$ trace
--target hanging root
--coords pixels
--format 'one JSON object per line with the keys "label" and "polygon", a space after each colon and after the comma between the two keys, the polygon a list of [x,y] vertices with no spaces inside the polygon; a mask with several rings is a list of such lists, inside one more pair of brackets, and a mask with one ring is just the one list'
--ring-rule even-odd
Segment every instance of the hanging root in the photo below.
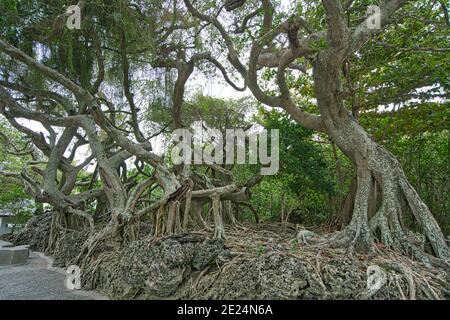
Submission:
{"label": "hanging root", "polygon": [[108,239],[114,239],[118,232],[119,225],[115,219],[111,219],[111,220],[103,229],[96,233],[91,235],[85,242],[79,254],[75,259],[75,263],[81,267],[86,264],[93,255],[96,248],[103,242]]}
{"label": "hanging root", "polygon": [[184,213],[183,217],[182,230],[185,231],[187,230],[190,220],[191,207],[192,197],[192,190],[189,190],[186,196],[185,203]]}
{"label": "hanging root", "polygon": [[59,227],[61,224],[60,220],[61,218],[61,213],[59,212],[55,212],[52,217],[50,228],[50,232],[47,245],[45,249],[46,254],[50,254],[54,251],[59,233]]}
{"label": "hanging root", "polygon": [[166,235],[170,235],[176,233],[176,224],[177,216],[179,213],[179,202],[177,201],[173,201],[169,203],[168,210],[168,215],[165,232],[164,234]]}
{"label": "hanging root", "polygon": [[213,215],[214,215],[215,236],[215,238],[220,239],[224,239],[225,237],[225,231],[222,218],[220,196],[214,193],[211,197]]}
{"label": "hanging root", "polygon": [[[166,235],[178,234],[183,231],[186,231],[189,225],[192,199],[193,183],[191,179],[187,179],[184,184],[169,195],[163,200],[159,206],[154,222],[155,224],[155,230],[154,235],[158,237]],[[181,210],[183,202],[185,207]],[[183,218],[182,220],[181,211],[183,211]]]}
{"label": "hanging root", "polygon": [[44,251],[49,254],[51,254],[55,251],[58,241],[68,232],[85,230],[88,226],[91,234],[95,231],[94,226],[94,222],[91,216],[87,213],[70,208],[66,211],[57,211],[53,214],[51,223],[50,228],[50,233],[46,247]]}
{"label": "hanging root", "polygon": [[192,201],[192,205],[191,209],[193,217],[199,227],[208,231],[211,232],[213,231],[203,218],[202,215],[202,205],[201,201]]}

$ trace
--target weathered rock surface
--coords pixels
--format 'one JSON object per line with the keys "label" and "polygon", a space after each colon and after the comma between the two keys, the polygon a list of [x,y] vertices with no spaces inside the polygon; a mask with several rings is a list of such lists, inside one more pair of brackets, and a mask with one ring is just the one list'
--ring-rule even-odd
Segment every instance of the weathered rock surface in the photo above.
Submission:
{"label": "weathered rock surface", "polygon": [[[113,298],[132,299],[336,299],[399,299],[411,297],[412,292],[417,299],[449,298],[450,288],[448,282],[449,272],[441,269],[430,269],[404,256],[393,256],[388,250],[385,255],[361,256],[350,256],[342,249],[323,248],[299,243],[295,233],[287,233],[247,229],[243,232],[235,232],[224,241],[210,239],[211,235],[204,233],[189,233],[158,238],[147,236],[136,241],[127,242],[121,247],[114,243],[104,242],[97,248],[91,262],[83,267],[82,285],[84,289],[98,290]],[[51,215],[47,214],[33,218],[21,232],[10,239],[15,244],[29,243],[34,250],[43,251],[48,243]],[[65,231],[58,239],[52,253],[55,259],[55,265],[65,267],[71,264],[87,237],[87,232]],[[386,274],[387,282],[381,289],[368,295],[367,286],[367,268],[371,265],[380,266]],[[410,279],[415,280],[412,288]],[[432,291],[427,287],[433,285]]]}
{"label": "weathered rock surface", "polygon": [[142,240],[133,242],[123,249],[123,254],[120,264],[120,269],[125,283],[135,289],[140,289],[148,295],[162,298],[172,296],[185,280],[189,277],[192,272],[200,271],[209,265],[214,263],[218,255],[224,250],[223,243],[217,240],[208,240],[203,237],[190,234],[168,237],[164,239],[156,241]]}
{"label": "weathered rock surface", "polygon": [[74,231],[70,231],[63,234],[58,240],[52,255],[54,259],[54,266],[59,267],[67,267],[73,264],[74,260],[78,255],[81,251],[83,244],[88,238],[88,232]]}
{"label": "weathered rock surface", "polygon": [[23,229],[14,234],[9,236],[8,241],[12,242],[16,245],[29,245],[31,250],[36,251],[44,252],[46,250],[50,233],[52,217],[52,212],[47,212],[42,214],[34,216],[29,220]]}

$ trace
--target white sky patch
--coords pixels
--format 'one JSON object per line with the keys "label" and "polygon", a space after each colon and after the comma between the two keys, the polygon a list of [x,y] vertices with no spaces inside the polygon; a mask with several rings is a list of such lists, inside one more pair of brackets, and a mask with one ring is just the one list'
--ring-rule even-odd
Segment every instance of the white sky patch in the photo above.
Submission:
{"label": "white sky patch", "polygon": [[[226,99],[238,99],[246,97],[251,96],[249,88],[242,92],[241,91],[237,91],[229,85],[223,80],[222,75],[216,74],[215,76],[209,77],[200,72],[195,72],[197,73],[193,74],[191,80],[187,83],[188,91],[187,89],[188,94],[191,93],[201,92],[205,95],[217,98]],[[239,87],[242,83],[236,82]]]}
{"label": "white sky patch", "polygon": [[16,119],[19,124],[32,130],[37,133],[41,133],[46,139],[47,142],[49,142],[48,137],[49,133],[48,132],[43,125],[39,122],[38,121],[21,118],[18,118]]}

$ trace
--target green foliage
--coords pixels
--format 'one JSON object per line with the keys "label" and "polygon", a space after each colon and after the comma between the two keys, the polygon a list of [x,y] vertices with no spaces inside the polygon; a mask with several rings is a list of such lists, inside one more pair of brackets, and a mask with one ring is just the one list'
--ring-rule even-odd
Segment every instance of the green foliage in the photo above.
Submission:
{"label": "green foliage", "polygon": [[255,252],[257,256],[260,256],[266,253],[267,251],[267,247],[265,245],[261,244],[257,244],[255,248]]}
{"label": "green foliage", "polygon": [[[33,210],[33,205],[34,203],[29,195],[25,193],[21,181],[17,179],[0,175],[0,185],[2,186],[0,189],[0,209],[6,209],[10,210],[16,214],[17,223],[22,223],[26,221]],[[9,172],[19,172],[27,159],[27,157],[19,157],[11,154],[7,151],[18,149],[22,149],[27,147],[27,145],[19,134],[15,131],[11,130],[11,127],[2,119],[0,119],[0,171]]]}
{"label": "green foliage", "polygon": [[29,197],[24,191],[22,186],[18,184],[12,183],[7,181],[3,181],[3,185],[2,189],[0,193],[0,207],[4,208],[8,208],[12,206],[15,202],[19,202],[24,199],[29,199]]}
{"label": "green foliage", "polygon": [[302,128],[286,115],[274,110],[268,111],[261,108],[255,119],[268,130],[273,129],[280,129],[280,171],[274,176],[266,177],[262,183],[254,189],[252,203],[260,210],[263,220],[280,221],[282,210],[285,216],[290,210],[292,220],[301,223],[310,224],[323,222],[331,213],[328,203],[335,192],[333,178],[329,164],[324,156],[324,151],[319,142],[319,137],[314,135],[312,131]]}
{"label": "green foliage", "polygon": [[441,132],[435,133],[425,132],[410,136],[403,136],[393,140],[389,143],[388,148],[398,154],[404,170],[408,177],[410,182],[428,206],[440,225],[445,235],[450,233],[450,133],[447,129]]}
{"label": "green foliage", "polygon": [[[268,111],[260,108],[258,117],[262,124],[267,130],[276,129],[280,129],[280,170],[281,174],[286,176],[284,180],[286,181],[288,187],[297,194],[302,194],[304,190],[311,188],[329,194],[333,194],[333,185],[328,166],[324,158],[323,151],[318,142],[320,138],[314,135],[313,131],[301,127],[287,115],[274,110]],[[315,138],[317,142],[313,141]]]}
{"label": "green foliage", "polygon": [[205,125],[212,128],[223,129],[237,128],[250,125],[250,122],[247,120],[254,110],[254,103],[250,98],[234,99],[222,99],[204,95],[201,93],[196,93],[189,102],[185,103],[183,110],[183,117],[188,125],[196,121],[203,121]]}

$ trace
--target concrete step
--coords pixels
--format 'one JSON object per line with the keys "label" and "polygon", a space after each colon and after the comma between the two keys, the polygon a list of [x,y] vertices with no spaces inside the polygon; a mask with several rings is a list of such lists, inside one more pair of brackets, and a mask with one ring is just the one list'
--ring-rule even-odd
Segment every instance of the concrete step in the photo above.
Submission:
{"label": "concrete step", "polygon": [[19,265],[24,264],[26,263],[29,256],[29,248],[26,246],[19,246],[17,247],[1,247],[0,250],[0,266],[5,265]]}
{"label": "concrete step", "polygon": [[11,243],[6,241],[0,240],[0,248],[7,247],[12,247],[15,246]]}
{"label": "concrete step", "polygon": [[30,249],[30,245],[21,245],[19,246],[14,247],[17,248],[23,248],[28,250],[28,254],[27,258],[29,258],[31,250]]}

